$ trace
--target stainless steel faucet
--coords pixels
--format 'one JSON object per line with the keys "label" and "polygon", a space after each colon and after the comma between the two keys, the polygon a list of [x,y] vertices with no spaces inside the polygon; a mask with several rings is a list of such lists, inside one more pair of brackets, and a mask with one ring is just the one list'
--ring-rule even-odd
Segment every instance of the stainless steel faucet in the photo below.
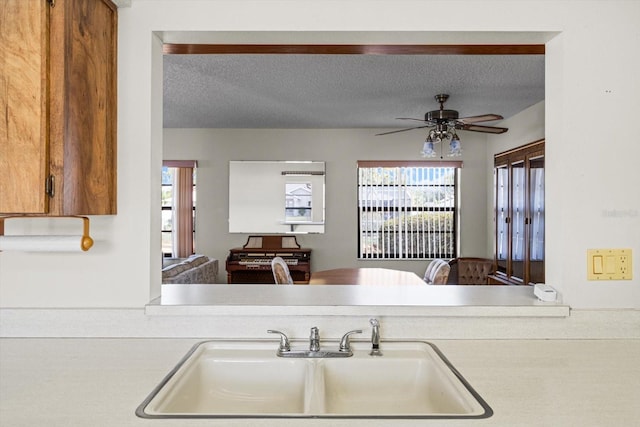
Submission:
{"label": "stainless steel faucet", "polygon": [[267,330],[267,333],[280,334],[280,344],[276,354],[280,357],[303,358],[321,358],[348,357],[352,356],[353,352],[350,346],[350,335],[358,333],[362,333],[362,330],[353,330],[348,332],[341,338],[338,350],[321,350],[320,343],[319,329],[316,327],[312,327],[310,332],[309,345],[309,349],[300,349],[292,350],[290,344],[288,337],[283,332],[275,330]]}
{"label": "stainless steel faucet", "polygon": [[374,318],[370,319],[370,323],[372,327],[372,339],[371,337],[372,347],[370,354],[372,356],[382,356],[382,353],[380,349],[380,325],[378,320]]}

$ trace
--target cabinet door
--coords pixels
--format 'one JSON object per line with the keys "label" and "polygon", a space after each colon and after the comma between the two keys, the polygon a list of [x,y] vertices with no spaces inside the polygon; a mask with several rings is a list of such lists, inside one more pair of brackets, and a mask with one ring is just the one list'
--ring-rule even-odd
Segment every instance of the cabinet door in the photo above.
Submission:
{"label": "cabinet door", "polygon": [[497,271],[506,274],[508,266],[510,238],[509,226],[510,216],[509,200],[510,186],[509,181],[510,170],[507,163],[494,168],[496,196],[495,203],[495,222],[496,226],[495,245],[495,254]]}
{"label": "cabinet door", "polygon": [[544,282],[544,224],[545,211],[544,194],[544,140],[540,140],[494,156],[495,192],[495,253],[496,273],[493,282],[518,285]]}
{"label": "cabinet door", "polygon": [[529,269],[528,280],[532,283],[543,283],[545,278],[544,257],[544,245],[545,235],[544,231],[545,221],[544,168],[544,157],[540,156],[529,160],[529,228],[528,232],[529,258]]}
{"label": "cabinet door", "polygon": [[48,21],[49,6],[45,0],[1,0],[0,5],[0,108],[3,116],[0,122],[0,213],[46,213],[48,208],[48,197],[45,192],[45,185],[49,172],[47,139],[48,127],[47,117],[48,105],[47,69]]}
{"label": "cabinet door", "polygon": [[109,0],[57,0],[56,5],[51,11],[51,84],[52,88],[51,107],[51,172],[56,179],[56,192],[51,204],[51,213],[65,215],[78,214],[89,215],[116,214],[116,155],[117,9]]}
{"label": "cabinet door", "polygon": [[524,160],[512,163],[511,188],[511,245],[510,252],[511,276],[516,278],[525,279],[526,247],[526,220],[527,216],[526,207],[526,173]]}

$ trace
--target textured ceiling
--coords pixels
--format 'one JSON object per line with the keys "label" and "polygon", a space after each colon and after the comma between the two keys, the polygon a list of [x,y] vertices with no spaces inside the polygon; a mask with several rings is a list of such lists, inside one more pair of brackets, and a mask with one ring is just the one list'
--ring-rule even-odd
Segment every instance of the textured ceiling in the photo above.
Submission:
{"label": "textured ceiling", "polygon": [[425,112],[439,108],[433,96],[440,93],[451,94],[444,108],[458,110],[461,117],[490,113],[499,114],[507,118],[544,99],[544,55],[362,55],[210,54],[196,55],[164,55],[164,128],[404,128],[408,123],[394,119],[398,117],[424,118]]}

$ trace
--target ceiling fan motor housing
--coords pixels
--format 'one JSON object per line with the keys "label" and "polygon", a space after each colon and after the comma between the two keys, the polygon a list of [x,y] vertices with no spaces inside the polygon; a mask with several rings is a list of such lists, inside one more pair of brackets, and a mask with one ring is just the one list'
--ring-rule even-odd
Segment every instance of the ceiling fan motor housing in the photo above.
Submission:
{"label": "ceiling fan motor housing", "polygon": [[431,122],[455,120],[458,119],[459,115],[458,111],[454,110],[447,110],[444,109],[440,110],[436,110],[430,111],[425,114],[425,121]]}

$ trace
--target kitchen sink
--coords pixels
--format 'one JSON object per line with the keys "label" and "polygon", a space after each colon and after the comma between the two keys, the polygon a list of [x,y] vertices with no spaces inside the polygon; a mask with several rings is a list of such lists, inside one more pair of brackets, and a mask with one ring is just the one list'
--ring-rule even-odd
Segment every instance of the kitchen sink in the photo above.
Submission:
{"label": "kitchen sink", "polygon": [[137,416],[145,418],[219,418],[223,417],[342,418],[488,418],[494,412],[433,344],[421,341],[382,341],[382,356],[369,356],[370,343],[352,342],[353,356],[346,358],[286,358],[277,356],[274,341],[230,341],[212,340],[196,344],[176,366],[136,409]]}

